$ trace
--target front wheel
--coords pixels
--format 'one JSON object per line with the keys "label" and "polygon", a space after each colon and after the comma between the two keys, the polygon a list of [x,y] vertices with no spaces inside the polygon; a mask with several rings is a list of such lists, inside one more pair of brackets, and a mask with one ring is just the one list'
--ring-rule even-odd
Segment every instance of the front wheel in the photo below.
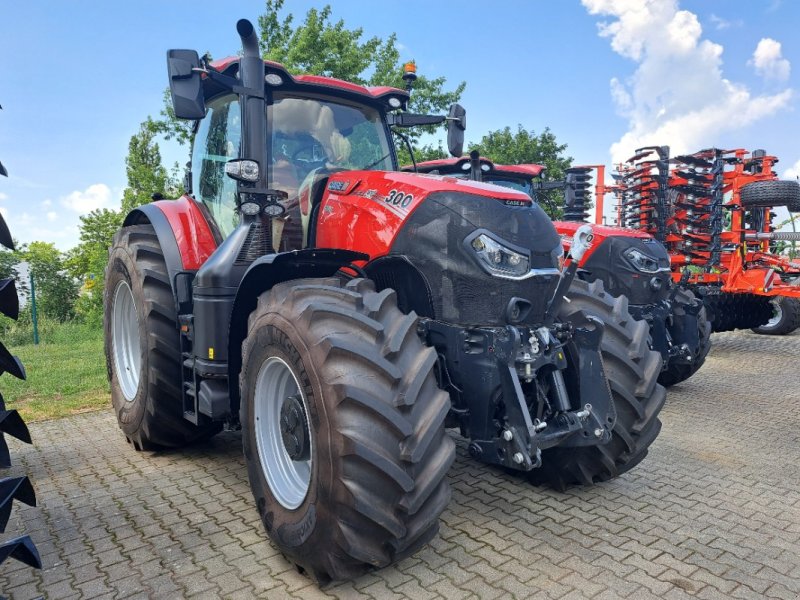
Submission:
{"label": "front wheel", "polygon": [[371,282],[362,279],[345,282],[333,278],[305,280],[279,284],[260,296],[256,310],[251,314],[243,350],[243,366],[240,378],[243,442],[250,483],[260,516],[270,537],[285,555],[320,582],[354,578],[369,569],[383,567],[415,552],[437,534],[439,517],[451,496],[445,475],[454,459],[454,444],[443,428],[450,404],[448,395],[437,387],[434,371],[437,354],[417,337],[417,316],[399,311],[393,290],[376,292]]}
{"label": "front wheel", "polygon": [[558,319],[578,327],[592,327],[586,316],[598,317],[605,325],[600,347],[606,381],[598,381],[597,385],[608,385],[616,408],[617,416],[610,442],[604,445],[571,447],[556,447],[542,451],[542,466],[528,473],[529,479],[536,484],[547,484],[560,490],[574,484],[589,485],[614,478],[631,469],[644,459],[661,429],[661,422],[657,417],[665,402],[665,389],[656,382],[662,365],[661,355],[649,348],[649,328],[646,322],[635,320],[628,311],[628,302],[625,296],[615,297],[605,292],[601,280],[589,283],[575,279],[567,295],[569,301],[563,304]]}

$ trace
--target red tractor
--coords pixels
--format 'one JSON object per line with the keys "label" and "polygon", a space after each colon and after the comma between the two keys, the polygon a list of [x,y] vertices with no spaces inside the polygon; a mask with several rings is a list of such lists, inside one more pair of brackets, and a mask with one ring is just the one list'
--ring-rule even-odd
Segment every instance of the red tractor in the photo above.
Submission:
{"label": "red tractor", "polygon": [[[652,347],[662,354],[662,371],[658,379],[662,385],[669,386],[686,380],[702,366],[709,351],[711,327],[702,304],[690,291],[671,279],[670,262],[666,249],[647,232],[603,225],[599,217],[596,224],[591,226],[594,243],[579,261],[579,277],[587,281],[602,281],[605,290],[615,295],[623,295],[628,298],[630,311],[635,318],[646,321],[650,327]],[[568,169],[565,181],[542,181],[545,167],[535,164],[499,165],[474,153],[469,157],[427,161],[403,170],[467,178],[522,191],[544,206],[551,215],[563,210],[563,220],[553,222],[563,241],[567,253],[570,248],[572,238],[589,217],[585,209],[590,172],[597,167],[577,167]],[[565,201],[563,206],[556,206],[546,193],[550,190],[564,191]],[[598,181],[602,181],[602,174],[598,172]],[[602,206],[602,196],[596,200]],[[602,208],[596,214],[602,215]]]}
{"label": "red tractor", "polygon": [[[281,65],[261,60],[253,25],[243,20],[237,24],[244,55],[209,63],[190,50],[168,51],[168,69],[175,116],[196,121],[187,196],[141,206],[129,214],[115,238],[106,274],[105,348],[114,406],[121,429],[136,449],[158,449],[211,437],[224,426],[241,427],[245,459],[256,505],[268,534],[287,557],[320,581],[353,577],[409,555],[433,538],[450,496],[446,475],[456,452],[445,427],[459,428],[474,459],[527,474],[531,480],[559,487],[609,480],[639,463],[658,434],[665,391],[656,381],[661,360],[648,346],[647,326],[629,315],[627,302],[575,277],[576,267],[562,268],[563,246],[550,220],[525,194],[469,181],[404,173],[398,171],[391,129],[447,122],[452,153],[461,153],[465,111],[455,104],[447,117],[406,113],[408,92],[390,87],[370,88],[324,77],[290,75]],[[579,231],[571,253],[577,258],[592,241],[586,231]]]}

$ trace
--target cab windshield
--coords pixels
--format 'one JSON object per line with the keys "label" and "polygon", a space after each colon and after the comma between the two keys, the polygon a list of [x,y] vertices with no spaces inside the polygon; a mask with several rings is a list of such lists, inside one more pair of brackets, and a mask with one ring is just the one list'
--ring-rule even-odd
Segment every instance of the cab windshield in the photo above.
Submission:
{"label": "cab windshield", "polygon": [[[395,170],[395,158],[388,131],[378,110],[370,107],[327,98],[285,95],[276,97],[267,109],[269,155],[268,174],[269,187],[287,192],[286,207],[296,207],[299,189],[306,180],[338,170]],[[206,114],[195,135],[192,154],[192,186],[195,197],[204,204],[223,238],[230,234],[237,226],[236,200],[237,182],[225,175],[225,165],[229,160],[241,157],[241,114],[237,96],[227,95],[209,101]]]}
{"label": "cab windshield", "polygon": [[378,110],[368,107],[320,98],[291,96],[293,97],[277,97],[267,110],[269,128],[271,165],[270,174],[271,187],[285,191],[290,198],[295,195],[306,177],[316,170],[394,170],[394,157],[387,130]]}
{"label": "cab windshield", "polygon": [[531,197],[534,197],[531,180],[521,179],[508,179],[500,177],[484,176],[483,182],[513,189],[524,193]]}

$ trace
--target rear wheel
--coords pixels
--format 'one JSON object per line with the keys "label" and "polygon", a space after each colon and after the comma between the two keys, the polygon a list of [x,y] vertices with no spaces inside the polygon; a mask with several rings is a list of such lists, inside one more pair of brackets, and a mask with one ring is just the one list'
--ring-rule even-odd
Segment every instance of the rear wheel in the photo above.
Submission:
{"label": "rear wheel", "polygon": [[771,299],[770,301],[773,311],[773,315],[767,323],[757,328],[752,328],[753,332],[765,335],[786,335],[800,328],[800,299],[790,297],[780,296]]}
{"label": "rear wheel", "polygon": [[[699,343],[697,347],[693,349],[693,355],[690,363],[669,360],[665,369],[661,373],[658,380],[661,385],[668,387],[686,380],[699,370],[704,363],[711,346],[710,338],[711,332],[711,323],[707,316],[705,306],[701,306],[696,318],[696,324]],[[673,306],[673,316],[678,317],[686,316],[686,307],[695,303],[695,294],[681,286],[676,294]]]}
{"label": "rear wheel", "polygon": [[383,567],[415,552],[437,534],[439,517],[449,501],[449,487],[445,476],[454,458],[454,444],[443,428],[450,404],[448,395],[437,387],[434,371],[436,352],[422,343],[416,332],[417,316],[399,311],[393,290],[376,292],[372,283],[362,278],[345,283],[332,277],[279,284],[260,296],[256,310],[250,316],[240,379],[244,451],[250,482],[260,516],[270,537],[287,557],[321,582],[353,578],[372,568]]}
{"label": "rear wheel", "polygon": [[175,307],[166,266],[156,233],[151,225],[137,225],[123,228],[115,236],[105,276],[104,321],[105,353],[112,400],[120,428],[137,450],[179,446],[215,434],[221,427],[220,423],[198,427],[183,418],[181,391],[180,346]]}
{"label": "rear wheel", "polygon": [[529,478],[533,483],[551,485],[559,490],[573,484],[589,485],[614,478],[636,466],[647,455],[648,449],[660,432],[661,424],[657,416],[666,401],[665,389],[656,382],[662,365],[661,355],[649,349],[649,328],[646,322],[634,320],[628,311],[627,297],[615,297],[606,293],[600,280],[589,283],[575,279],[568,293],[570,302],[564,304],[559,315],[559,321],[572,323],[575,327],[592,326],[585,316],[589,315],[599,318],[605,325],[600,351],[607,380],[617,413],[611,441],[604,445],[575,447],[555,447],[542,452],[542,467],[529,472]]}

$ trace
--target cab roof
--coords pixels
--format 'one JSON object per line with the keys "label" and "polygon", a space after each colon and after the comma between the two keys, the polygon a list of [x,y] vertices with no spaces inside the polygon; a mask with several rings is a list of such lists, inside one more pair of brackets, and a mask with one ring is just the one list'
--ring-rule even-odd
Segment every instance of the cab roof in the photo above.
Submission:
{"label": "cab roof", "polygon": [[[544,165],[532,164],[504,165],[497,165],[485,157],[480,157],[481,171],[487,175],[520,175],[530,177],[539,176],[545,169]],[[417,164],[417,170],[421,172],[438,171],[442,174],[467,173],[471,159],[467,156],[456,158],[450,158],[426,161]],[[406,171],[414,171],[413,165],[406,165],[402,169]],[[488,170],[483,167],[488,166]]]}
{"label": "cab roof", "polygon": [[[395,97],[404,103],[409,99],[409,93],[402,89],[386,86],[369,87],[330,77],[314,75],[291,75],[281,63],[265,60],[265,74],[276,73],[284,80],[284,84],[275,87],[276,90],[289,89],[296,91],[313,91],[353,97],[359,97],[369,101],[384,101],[391,97]],[[212,68],[227,75],[234,75],[238,72],[240,56],[231,56],[209,62]],[[210,97],[221,91],[215,89],[219,85],[206,78],[204,82]]]}

